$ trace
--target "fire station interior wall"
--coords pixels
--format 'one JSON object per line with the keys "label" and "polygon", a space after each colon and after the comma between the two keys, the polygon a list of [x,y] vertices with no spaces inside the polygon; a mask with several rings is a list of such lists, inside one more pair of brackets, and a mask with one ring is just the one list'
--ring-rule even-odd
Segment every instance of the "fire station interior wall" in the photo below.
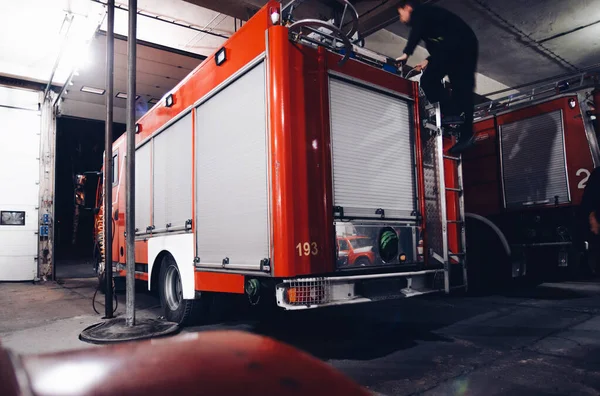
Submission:
{"label": "fire station interior wall", "polygon": [[151,168],[152,141],[151,141],[136,149],[135,170],[135,223],[136,233],[145,233],[147,228],[151,225]]}
{"label": "fire station interior wall", "polygon": [[29,91],[4,87],[0,87],[0,149],[0,281],[12,281],[33,280],[37,274],[38,224],[39,188],[40,166],[39,162],[40,150],[40,136],[41,120],[38,108],[39,92]]}
{"label": "fire station interior wall", "polygon": [[265,67],[263,61],[198,107],[196,115],[196,215],[197,255],[202,266],[221,266],[225,258],[229,259],[230,268],[259,269],[261,260],[269,257],[268,188]]}
{"label": "fire station interior wall", "polygon": [[153,140],[153,180],[152,184],[153,196],[153,217],[152,221],[156,232],[167,229],[167,223],[172,227],[183,227],[192,216],[192,127],[192,116],[190,112],[160,133]]}
{"label": "fire station interior wall", "polygon": [[567,180],[563,117],[561,109],[552,112],[501,125],[499,129],[500,133],[502,156],[502,166],[506,208],[519,207],[538,204],[554,203],[557,195],[559,204],[570,202],[569,190]]}
{"label": "fire station interior wall", "polygon": [[406,100],[371,88],[336,78],[329,78],[332,151],[334,205],[344,208],[344,216],[381,218],[376,209],[384,209],[386,218],[412,218],[416,209],[416,186],[413,129],[413,119],[410,105]]}

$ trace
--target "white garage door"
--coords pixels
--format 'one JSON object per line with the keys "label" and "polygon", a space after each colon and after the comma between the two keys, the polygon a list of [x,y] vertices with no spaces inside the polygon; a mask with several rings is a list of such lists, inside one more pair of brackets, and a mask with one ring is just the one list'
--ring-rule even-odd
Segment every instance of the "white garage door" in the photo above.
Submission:
{"label": "white garage door", "polygon": [[37,183],[39,179],[40,117],[38,110],[38,93],[0,87],[0,281],[33,280],[37,273],[37,261],[38,237],[36,233],[38,226],[39,189]]}

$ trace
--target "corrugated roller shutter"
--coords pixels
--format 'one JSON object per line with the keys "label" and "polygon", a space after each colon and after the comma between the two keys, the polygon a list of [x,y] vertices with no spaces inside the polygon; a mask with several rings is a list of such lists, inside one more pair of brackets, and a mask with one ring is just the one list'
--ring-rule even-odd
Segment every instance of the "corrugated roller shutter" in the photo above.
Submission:
{"label": "corrugated roller shutter", "polygon": [[136,150],[135,165],[135,228],[137,228],[139,233],[143,233],[146,232],[147,227],[151,225],[150,213],[151,191],[151,154],[152,142],[149,142]]}
{"label": "corrugated roller shutter", "polygon": [[554,203],[557,196],[559,203],[570,202],[567,178],[564,141],[564,128],[561,110],[552,112],[506,124],[500,126],[502,149],[502,161],[506,207]]}
{"label": "corrugated roller shutter", "polygon": [[173,227],[180,227],[185,226],[186,220],[191,219],[192,205],[192,118],[190,113],[170,126],[154,138],[153,173],[153,190],[154,194],[153,207],[153,222],[157,231],[164,230],[169,223]]}
{"label": "corrugated roller shutter", "polygon": [[408,101],[340,79],[330,78],[330,108],[333,166],[334,205],[343,208],[345,217],[381,217],[376,213],[376,209],[383,209],[387,218],[406,218],[414,216],[416,195],[412,113]]}
{"label": "corrugated roller shutter", "polygon": [[268,196],[267,162],[265,66],[261,63],[197,108],[196,119],[196,215],[197,252],[201,265],[221,265],[227,257],[231,267],[258,269],[262,260],[269,257]]}

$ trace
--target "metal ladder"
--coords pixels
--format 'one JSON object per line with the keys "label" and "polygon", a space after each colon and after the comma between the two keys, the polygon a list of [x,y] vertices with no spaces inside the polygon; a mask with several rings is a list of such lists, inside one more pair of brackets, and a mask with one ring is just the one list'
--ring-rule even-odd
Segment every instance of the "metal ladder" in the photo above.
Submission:
{"label": "metal ladder", "polygon": [[[430,257],[443,264],[444,274],[444,291],[449,294],[453,289],[468,288],[466,250],[465,214],[464,209],[464,192],[462,172],[462,156],[452,156],[444,154],[445,148],[451,147],[455,140],[446,134],[441,122],[441,113],[439,103],[425,105],[425,114],[430,115],[423,120],[423,125],[429,132],[429,136],[423,138],[427,140],[426,146],[433,147],[431,151],[432,162],[435,166],[437,191],[444,194],[437,194],[437,209],[427,214],[429,224],[439,221],[441,242],[437,244],[439,253],[435,253],[435,248],[430,248]],[[455,276],[453,271],[459,267],[462,269],[462,276]],[[433,245],[434,236],[430,235],[430,241]],[[452,204],[449,209],[447,204],[448,200]],[[448,165],[450,172],[445,171]],[[454,248],[454,252],[450,249]]]}

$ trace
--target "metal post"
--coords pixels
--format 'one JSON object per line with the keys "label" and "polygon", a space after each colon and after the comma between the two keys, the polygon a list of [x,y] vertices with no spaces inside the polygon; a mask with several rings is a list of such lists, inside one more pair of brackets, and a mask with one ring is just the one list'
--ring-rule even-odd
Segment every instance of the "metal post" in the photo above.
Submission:
{"label": "metal post", "polygon": [[135,116],[136,82],[136,34],[137,0],[129,0],[128,59],[128,81],[127,104],[127,168],[126,211],[126,299],[126,322],[127,326],[135,326],[135,290],[135,139],[136,131],[135,125],[136,121]]}
{"label": "metal post", "polygon": [[113,134],[113,82],[114,60],[114,0],[107,0],[107,17],[106,52],[106,90],[107,94],[106,101],[105,147],[104,176],[104,206],[103,210],[104,216],[104,235],[105,239],[104,246],[104,257],[106,281],[105,306],[105,318],[109,319],[113,317],[113,290],[112,283],[113,279],[112,266],[112,210],[113,158],[112,152]]}

